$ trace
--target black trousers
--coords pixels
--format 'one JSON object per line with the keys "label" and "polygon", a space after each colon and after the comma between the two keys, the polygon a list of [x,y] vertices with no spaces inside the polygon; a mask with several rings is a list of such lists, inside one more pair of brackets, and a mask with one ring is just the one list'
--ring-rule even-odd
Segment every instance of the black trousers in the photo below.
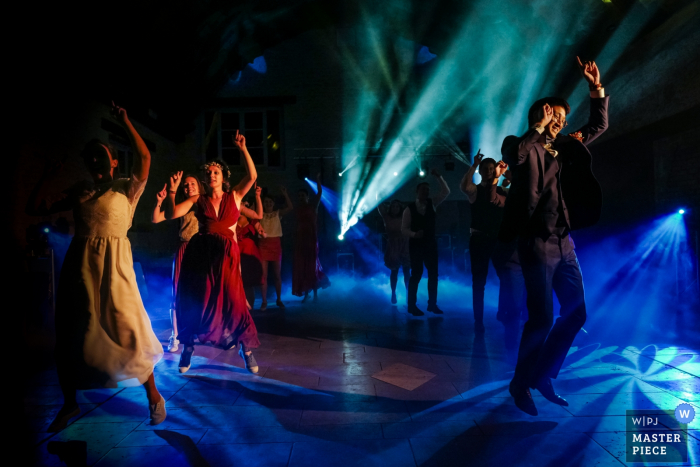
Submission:
{"label": "black trousers", "polygon": [[521,319],[527,319],[525,282],[517,250],[517,240],[507,243],[499,241],[496,245],[492,257],[493,263],[500,281],[497,319],[504,325],[504,340],[506,348],[514,353],[517,349]]}
{"label": "black trousers", "polygon": [[424,265],[428,272],[428,305],[436,305],[438,285],[438,251],[436,239],[409,239],[409,247],[411,270],[411,275],[409,280],[408,295],[408,307],[416,306],[417,300],[417,290],[423,273]]}
{"label": "black trousers", "polygon": [[[586,311],[581,270],[569,234],[560,239],[558,235],[551,235],[546,240],[539,237],[522,237],[518,239],[518,251],[527,293],[527,306],[529,317],[523,331],[514,378],[514,382],[534,387],[542,377],[556,378],[576,335],[586,321]],[[553,327],[553,291],[556,295],[561,305],[560,315]]]}
{"label": "black trousers", "polygon": [[497,241],[496,237],[480,232],[472,232],[469,243],[469,249],[471,266],[472,280],[473,307],[474,319],[477,322],[483,322],[485,288],[489,266]]}

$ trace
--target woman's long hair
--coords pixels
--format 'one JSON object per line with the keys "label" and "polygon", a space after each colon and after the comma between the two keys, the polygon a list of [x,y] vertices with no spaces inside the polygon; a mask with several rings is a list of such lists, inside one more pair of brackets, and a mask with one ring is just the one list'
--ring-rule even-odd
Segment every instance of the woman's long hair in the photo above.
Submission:
{"label": "woman's long hair", "polygon": [[[398,218],[402,216],[403,214],[403,206],[402,202],[397,199],[391,201],[387,214],[389,217],[394,218]],[[392,212],[393,208],[395,205],[399,205],[399,210],[397,215],[393,215]]]}
{"label": "woman's long hair", "polygon": [[197,183],[200,196],[201,195],[206,195],[207,193],[205,186],[197,176],[192,174],[187,174],[182,177],[181,182],[176,195],[176,201],[178,204],[182,202],[187,199],[187,197],[184,192],[184,181],[188,178],[194,178]]}

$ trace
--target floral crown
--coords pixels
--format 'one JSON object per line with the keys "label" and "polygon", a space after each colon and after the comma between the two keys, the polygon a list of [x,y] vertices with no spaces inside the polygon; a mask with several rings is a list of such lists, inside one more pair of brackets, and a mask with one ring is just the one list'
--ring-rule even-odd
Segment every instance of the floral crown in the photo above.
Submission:
{"label": "floral crown", "polygon": [[224,166],[223,164],[217,161],[210,161],[201,166],[201,170],[203,170],[204,171],[213,166],[220,168],[226,179],[230,178],[231,173],[229,168]]}

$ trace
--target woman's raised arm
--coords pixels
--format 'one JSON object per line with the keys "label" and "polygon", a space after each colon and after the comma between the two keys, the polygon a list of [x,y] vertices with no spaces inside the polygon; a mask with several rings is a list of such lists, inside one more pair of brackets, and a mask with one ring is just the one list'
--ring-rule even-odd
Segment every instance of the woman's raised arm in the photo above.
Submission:
{"label": "woman's raised arm", "polygon": [[245,137],[237,131],[235,136],[233,138],[234,143],[239,149],[242,159],[243,165],[246,169],[246,174],[244,177],[232,190],[235,194],[237,202],[238,204],[252,187],[257,178],[257,172],[254,164],[246,146]]}

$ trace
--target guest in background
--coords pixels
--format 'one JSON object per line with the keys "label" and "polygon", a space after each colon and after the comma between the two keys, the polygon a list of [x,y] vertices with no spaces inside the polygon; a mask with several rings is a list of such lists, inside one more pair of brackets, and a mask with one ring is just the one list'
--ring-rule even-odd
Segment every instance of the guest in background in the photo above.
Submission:
{"label": "guest in background", "polygon": [[[470,255],[472,279],[473,310],[475,331],[483,332],[485,328],[483,323],[485,289],[489,265],[496,243],[506,198],[506,194],[498,185],[499,179],[507,169],[507,165],[503,161],[497,162],[491,158],[483,158],[483,155],[477,154],[474,159],[474,163],[463,178],[460,186],[461,190],[468,198],[471,205],[471,221],[469,251]],[[472,181],[478,166],[482,181],[477,185]]]}
{"label": "guest in background", "polygon": [[297,225],[294,243],[294,255],[292,289],[293,296],[304,296],[303,303],[308,300],[309,292],[313,291],[313,300],[317,301],[317,290],[321,288],[325,289],[331,285],[320,264],[317,231],[317,221],[318,209],[321,199],[323,190],[319,173],[317,180],[318,193],[311,199],[309,193],[306,189],[299,189],[298,194],[298,203],[296,207],[297,219]]}
{"label": "guest in background", "polygon": [[384,264],[390,271],[391,301],[392,305],[397,303],[396,290],[399,269],[402,269],[405,288],[408,289],[410,274],[410,255],[408,245],[408,238],[402,235],[401,231],[402,217],[404,207],[399,200],[394,200],[390,203],[383,203],[379,205],[378,210],[383,220],[387,236],[387,244],[384,256]]}
{"label": "guest in background", "polygon": [[285,187],[281,185],[280,189],[285,199],[285,205],[282,209],[275,210],[275,200],[270,196],[265,196],[263,200],[264,213],[260,223],[266,234],[263,238],[260,238],[258,246],[260,251],[262,262],[262,302],[260,310],[263,311],[267,308],[268,269],[271,268],[274,279],[275,290],[277,298],[276,303],[279,308],[284,308],[285,306],[281,299],[281,272],[282,250],[281,239],[283,234],[281,223],[281,218],[294,209],[292,202]]}

